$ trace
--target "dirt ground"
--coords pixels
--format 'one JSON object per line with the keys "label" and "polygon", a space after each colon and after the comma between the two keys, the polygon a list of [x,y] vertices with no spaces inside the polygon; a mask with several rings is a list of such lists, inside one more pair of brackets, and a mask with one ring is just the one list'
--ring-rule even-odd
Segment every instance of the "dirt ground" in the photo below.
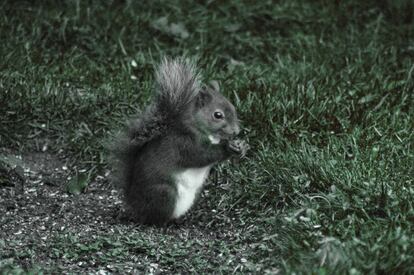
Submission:
{"label": "dirt ground", "polygon": [[[78,196],[72,196],[66,192],[65,187],[69,172],[65,162],[57,157],[47,153],[29,153],[21,156],[14,155],[17,159],[21,159],[24,176],[13,186],[0,188],[0,214],[1,229],[0,236],[4,243],[2,249],[7,259],[7,253],[13,255],[15,251],[23,251],[34,245],[48,247],[48,243],[55,237],[57,232],[68,231],[96,231],[104,230],[110,224],[114,223],[114,216],[121,202],[117,199],[116,191],[110,191],[107,184],[102,184],[102,181],[93,181],[88,188],[87,192]],[[19,263],[24,267],[30,267],[33,262],[41,263],[48,260],[46,255],[49,251],[38,251],[29,258],[22,257]]]}
{"label": "dirt ground", "polygon": [[[24,270],[66,271],[81,272],[91,272],[103,274],[114,272],[134,272],[157,273],[165,271],[177,271],[177,259],[184,259],[184,263],[178,266],[178,270],[192,271],[191,256],[221,265],[224,260],[216,257],[223,257],[220,246],[228,242],[233,242],[240,239],[232,228],[233,224],[230,220],[219,229],[213,230],[211,215],[219,215],[213,208],[209,215],[196,210],[182,220],[163,228],[139,226],[119,217],[122,212],[122,203],[119,192],[112,187],[108,177],[100,176],[91,181],[85,191],[78,195],[68,194],[66,187],[71,170],[66,166],[65,159],[48,153],[28,153],[20,155],[6,150],[3,154],[3,159],[7,158],[9,163],[14,163],[15,167],[10,171],[16,174],[13,184],[3,185],[0,189],[0,239],[1,265],[6,266],[18,267]],[[233,268],[240,269],[244,261],[241,250],[229,251],[231,258],[237,259]],[[204,197],[204,204],[195,208],[205,208],[207,201]],[[201,196],[209,196],[206,190]],[[223,231],[223,226],[229,230]],[[24,172],[17,172],[20,168]]]}

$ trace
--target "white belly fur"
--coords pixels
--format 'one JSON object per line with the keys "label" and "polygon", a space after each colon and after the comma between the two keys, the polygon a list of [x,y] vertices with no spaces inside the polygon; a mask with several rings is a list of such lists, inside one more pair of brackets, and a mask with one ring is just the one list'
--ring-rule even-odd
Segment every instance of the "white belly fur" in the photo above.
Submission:
{"label": "white belly fur", "polygon": [[205,181],[209,173],[211,166],[207,166],[200,168],[190,168],[183,171],[175,175],[175,180],[178,194],[176,203],[173,215],[174,218],[178,218],[188,211],[193,204],[197,193],[200,189]]}

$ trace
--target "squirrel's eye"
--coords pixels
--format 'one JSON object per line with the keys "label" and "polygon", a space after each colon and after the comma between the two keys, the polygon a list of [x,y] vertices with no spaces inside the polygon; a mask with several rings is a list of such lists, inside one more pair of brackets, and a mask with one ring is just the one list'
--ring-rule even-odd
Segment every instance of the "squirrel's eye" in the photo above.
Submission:
{"label": "squirrel's eye", "polygon": [[215,119],[223,119],[224,118],[224,114],[222,112],[218,111],[215,111],[213,115]]}

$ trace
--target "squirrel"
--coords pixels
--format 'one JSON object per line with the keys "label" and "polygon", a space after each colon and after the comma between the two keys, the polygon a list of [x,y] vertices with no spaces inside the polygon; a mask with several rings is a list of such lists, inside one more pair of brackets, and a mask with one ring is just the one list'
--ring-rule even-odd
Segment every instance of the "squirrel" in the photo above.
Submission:
{"label": "squirrel", "polygon": [[213,165],[234,155],[244,156],[249,147],[245,141],[234,139],[240,132],[240,127],[235,108],[220,92],[217,81],[206,85],[201,83],[199,74],[196,70],[194,63],[184,58],[164,58],[156,72],[156,92],[152,102],[137,119],[133,120],[116,143],[114,153],[119,165],[118,178],[126,206],[127,216],[137,223],[155,225],[163,225],[182,216],[190,209],[198,195]]}

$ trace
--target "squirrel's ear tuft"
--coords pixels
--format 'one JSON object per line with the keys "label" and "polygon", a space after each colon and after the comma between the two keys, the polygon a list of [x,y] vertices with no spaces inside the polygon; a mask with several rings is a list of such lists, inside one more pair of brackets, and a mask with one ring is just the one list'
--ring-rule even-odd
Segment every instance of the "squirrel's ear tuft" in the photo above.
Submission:
{"label": "squirrel's ear tuft", "polygon": [[211,88],[217,92],[220,92],[220,87],[218,81],[214,80],[213,80],[209,82]]}
{"label": "squirrel's ear tuft", "polygon": [[196,99],[196,106],[200,108],[204,106],[209,103],[212,99],[212,96],[208,89],[204,88],[201,88],[199,92]]}

